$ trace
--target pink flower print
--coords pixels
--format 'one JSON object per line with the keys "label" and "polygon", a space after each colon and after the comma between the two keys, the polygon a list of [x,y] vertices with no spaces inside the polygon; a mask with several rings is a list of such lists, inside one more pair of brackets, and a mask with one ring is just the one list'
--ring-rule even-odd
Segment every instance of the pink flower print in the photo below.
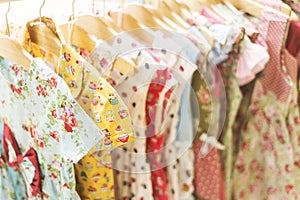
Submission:
{"label": "pink flower print", "polygon": [[70,54],[65,52],[63,55],[65,59],[65,61],[69,62],[71,59],[71,55]]}
{"label": "pink flower print", "polygon": [[122,43],[122,39],[121,38],[117,38],[117,43],[120,44]]}
{"label": "pink flower print", "polygon": [[277,110],[274,106],[270,105],[269,105],[265,107],[264,111],[267,118],[270,119],[270,120],[275,118],[275,120],[278,116]]}
{"label": "pink flower print", "polygon": [[268,186],[267,189],[268,194],[274,194],[275,193],[277,189],[276,188],[272,186]]}
{"label": "pink flower print", "polygon": [[207,90],[201,90],[199,95],[199,99],[200,103],[204,104],[208,104],[210,101],[210,96]]}
{"label": "pink flower print", "polygon": [[50,132],[50,136],[58,142],[60,141],[59,135],[57,131],[52,131],[54,132]]}
{"label": "pink flower print", "polygon": [[107,66],[107,62],[105,58],[102,58],[100,61],[100,65],[103,69],[104,68]]}
{"label": "pink flower print", "polygon": [[52,78],[47,80],[47,81],[49,84],[51,88],[55,88],[57,85],[57,83],[56,78],[52,77]]}
{"label": "pink flower print", "polygon": [[137,44],[133,42],[131,45],[134,49],[137,45]]}
{"label": "pink flower print", "polygon": [[272,141],[271,140],[267,140],[267,141],[263,143],[263,150],[266,151],[273,151],[274,150],[274,146]]}

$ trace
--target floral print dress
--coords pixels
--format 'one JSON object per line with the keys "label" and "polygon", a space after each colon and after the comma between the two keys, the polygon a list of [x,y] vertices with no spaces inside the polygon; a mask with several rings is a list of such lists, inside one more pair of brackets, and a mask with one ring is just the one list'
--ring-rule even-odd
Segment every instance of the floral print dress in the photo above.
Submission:
{"label": "floral print dress", "polygon": [[[31,179],[37,175],[38,169],[34,163],[30,164],[27,159],[21,159],[9,156],[9,162],[17,162],[21,169],[27,169],[21,174],[25,173],[27,195],[32,199],[79,199],[76,189],[75,176],[73,164],[77,162],[99,141],[104,137],[92,120],[88,117],[79,104],[76,103],[64,81],[56,74],[40,59],[34,59],[31,64],[29,71],[25,71],[23,67],[0,56],[1,73],[0,80],[2,87],[0,94],[1,103],[0,115],[5,122],[11,129],[18,144],[21,153],[25,156],[27,151],[32,148],[36,151],[39,163],[41,184],[35,185],[41,193],[31,193],[31,183],[37,179]],[[9,150],[10,155],[13,155],[13,151]]]}
{"label": "floral print dress", "polygon": [[262,17],[265,32],[261,35],[266,42],[270,56],[270,62],[267,64],[260,77],[255,80],[252,96],[248,110],[249,114],[241,127],[239,147],[233,173],[233,193],[235,199],[298,199],[299,190],[298,185],[299,175],[299,168],[298,164],[299,156],[298,148],[299,118],[299,113],[296,105],[297,91],[294,83],[295,79],[295,61],[281,49],[282,43],[287,23],[287,16],[269,10],[265,10]]}
{"label": "floral print dress", "polygon": [[[58,56],[58,62],[53,64],[57,66],[57,72],[67,84],[72,94],[76,100],[92,119],[101,130],[105,136],[103,140],[93,147],[89,153],[75,165],[77,185],[77,190],[81,198],[99,198],[114,199],[114,182],[111,156],[110,154],[112,149],[133,140],[134,138],[131,117],[128,115],[124,116],[123,114],[129,111],[117,93],[105,79],[101,78],[100,74],[94,67],[89,64],[69,46],[63,42],[60,56]],[[46,24],[49,28],[63,40],[59,31],[52,20],[48,18],[42,18],[42,22]],[[34,51],[31,50],[32,43],[28,34],[25,34],[25,40],[24,44],[31,53],[35,56],[40,56],[44,59],[48,59],[42,54],[34,55]],[[39,48],[38,43],[35,48]]]}
{"label": "floral print dress", "polygon": [[3,144],[3,131],[4,125],[2,120],[0,120],[0,170],[1,174],[0,179],[0,186],[1,186],[0,190],[0,194],[1,200],[13,199],[20,200],[28,198],[26,191],[26,184],[18,168],[13,168],[9,167],[5,160]]}

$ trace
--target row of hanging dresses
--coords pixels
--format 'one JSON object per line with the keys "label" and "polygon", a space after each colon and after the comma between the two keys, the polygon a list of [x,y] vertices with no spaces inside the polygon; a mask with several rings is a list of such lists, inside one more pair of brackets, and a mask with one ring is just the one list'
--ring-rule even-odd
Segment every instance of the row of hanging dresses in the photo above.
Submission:
{"label": "row of hanging dresses", "polygon": [[[205,25],[213,34],[216,43],[212,46],[199,30],[198,26],[203,26],[203,21],[195,19],[185,19],[192,25],[185,34],[173,33],[164,35],[164,30],[154,29],[145,30],[154,37],[151,44],[137,39],[130,32],[122,33],[108,42],[98,41],[95,49],[91,52],[81,47],[66,43],[59,29],[51,19],[46,16],[27,23],[23,46],[34,58],[29,70],[1,56],[1,69],[0,80],[4,86],[0,93],[2,125],[1,149],[1,184],[11,189],[2,188],[0,195],[6,199],[158,199],[273,199],[297,199],[298,191],[299,168],[298,137],[299,121],[297,81],[296,50],[290,55],[297,33],[298,22],[292,22],[287,43],[287,50],[283,48],[285,31],[289,25],[287,16],[266,8],[257,28],[252,18],[240,18],[220,4],[218,9],[230,19],[242,20],[241,23],[226,22],[208,8],[202,10],[200,15],[206,17]],[[46,25],[62,42],[59,56],[33,41],[29,29],[37,20]],[[259,37],[256,41],[249,29],[259,29]],[[278,4],[266,2],[268,6],[278,10]]]}

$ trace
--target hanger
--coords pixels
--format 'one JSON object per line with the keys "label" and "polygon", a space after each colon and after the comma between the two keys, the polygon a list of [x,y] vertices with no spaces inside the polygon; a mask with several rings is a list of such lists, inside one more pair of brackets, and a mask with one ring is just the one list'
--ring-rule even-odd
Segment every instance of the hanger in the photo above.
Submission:
{"label": "hanger", "polygon": [[[77,17],[74,23],[74,24],[79,26],[85,30],[85,31],[94,36],[98,39],[105,40],[107,40],[112,37],[116,35],[118,32],[114,30],[114,27],[110,28],[108,25],[109,22],[104,18],[99,17],[94,15],[94,0],[93,1],[93,7],[92,9],[93,15],[82,15]],[[104,2],[103,9],[103,15],[105,11],[105,4]]]}
{"label": "hanger", "polygon": [[[291,15],[292,10],[290,6],[283,2],[279,2],[281,3],[280,7],[280,11],[285,14],[289,16]],[[259,0],[252,0],[254,1],[258,3],[259,3]]]}
{"label": "hanger", "polygon": [[[190,11],[190,10],[187,5],[183,4],[180,4],[175,1],[177,0],[165,0],[164,3],[168,5],[169,5],[170,10],[173,10],[175,14],[176,13],[181,17],[183,17],[183,10],[185,10]],[[197,26],[202,35],[206,38],[210,45],[210,46],[214,46],[215,44],[215,39],[213,35],[209,29],[204,26]],[[190,26],[189,24],[188,29]],[[191,17],[193,17],[192,14]]]}
{"label": "hanger", "polygon": [[61,42],[59,36],[55,33],[48,27],[47,27],[45,23],[42,22],[42,9],[45,4],[45,0],[43,0],[41,7],[40,5],[39,13],[39,17],[40,21],[31,23],[29,25],[27,28],[32,42],[35,43],[53,53],[56,55],[60,55]]}
{"label": "hanger", "polygon": [[238,9],[242,10],[252,15],[253,16],[260,18],[261,16],[262,10],[263,12],[264,7],[263,5],[255,1],[251,0],[226,0],[229,2],[233,5]]}
{"label": "hanger", "polygon": [[25,70],[29,70],[31,63],[32,58],[31,56],[22,46],[16,39],[12,38],[11,37],[10,29],[8,19],[8,13],[9,15],[11,5],[9,4],[12,2],[8,1],[8,8],[5,16],[6,20],[7,32],[7,36],[1,36],[0,39],[0,54],[1,56],[17,63],[23,66]]}
{"label": "hanger", "polygon": [[[139,24],[137,20],[135,19],[130,15],[126,13],[125,13],[121,10],[114,10],[116,11],[111,11],[108,13],[113,22],[115,22],[117,25],[119,18],[119,16],[122,15],[122,19],[120,23],[119,24],[122,29],[126,31],[131,31],[130,34],[135,34],[133,35],[142,41],[144,41],[148,44],[152,44],[154,40],[154,35],[153,37],[150,33],[143,29],[143,27]],[[131,30],[136,30],[138,29],[140,31],[133,31]]]}
{"label": "hanger", "polygon": [[122,8],[123,13],[125,13],[129,14],[135,18],[138,22],[148,27],[153,28],[158,28],[158,27],[162,28],[162,25],[157,18],[155,14],[154,16],[153,13],[151,13],[149,9],[145,8],[143,5],[135,4],[128,4]]}
{"label": "hanger", "polygon": [[152,17],[155,16],[156,20],[162,28],[166,29],[179,31],[184,32],[187,28],[189,25],[183,20],[179,20],[174,17],[175,14],[170,11],[170,8],[163,2],[159,0],[155,0],[155,5],[138,5],[146,9],[151,13]]}
{"label": "hanger", "polygon": [[[172,7],[172,10],[171,7],[164,1],[159,1],[158,10],[159,11],[160,11],[161,16],[164,16],[168,18],[177,25],[184,29],[187,29],[191,26],[186,22],[184,21],[176,11],[177,10],[173,10],[177,8],[178,11],[179,7]],[[165,19],[164,17],[163,19]]]}
{"label": "hanger", "polygon": [[[75,0],[73,0],[72,5],[72,14],[70,18],[68,23],[60,25],[59,27],[63,36],[63,37],[67,42],[68,44],[77,46],[78,47],[83,48],[89,51],[89,52],[93,51],[96,45],[96,43],[94,40],[85,29],[85,25],[84,28],[77,24],[77,20],[75,17]],[[82,19],[79,24],[87,23],[85,24],[87,25],[91,22],[87,22],[86,19]]]}

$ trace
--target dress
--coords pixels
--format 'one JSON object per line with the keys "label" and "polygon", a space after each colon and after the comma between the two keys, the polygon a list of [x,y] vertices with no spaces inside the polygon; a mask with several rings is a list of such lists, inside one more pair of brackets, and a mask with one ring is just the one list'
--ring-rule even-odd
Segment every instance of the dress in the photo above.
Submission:
{"label": "dress", "polygon": [[27,198],[26,188],[26,184],[21,173],[18,169],[19,168],[13,168],[9,167],[5,160],[3,144],[3,129],[4,125],[2,119],[0,122],[0,152],[1,156],[0,161],[0,170],[1,174],[0,179],[0,186],[1,186],[0,190],[0,194],[1,200],[13,199],[20,200]]}
{"label": "dress", "polygon": [[299,170],[295,164],[297,151],[297,130],[293,131],[291,128],[298,129],[297,121],[299,114],[295,106],[296,88],[292,81],[295,74],[291,77],[295,62],[290,58],[281,56],[286,54],[282,48],[282,43],[287,23],[287,17],[281,14],[266,9],[262,14],[263,26],[261,31],[262,35],[262,39],[266,41],[270,57],[270,61],[262,72],[261,76],[255,80],[254,86],[251,99],[248,110],[249,114],[241,128],[239,146],[237,157],[234,165],[233,178],[233,194],[235,199],[298,199],[299,190],[297,185]]}
{"label": "dress", "polygon": [[[65,82],[56,74],[40,59],[33,59],[28,72],[21,66],[4,58],[0,57],[1,72],[0,79],[2,87],[0,93],[1,104],[0,115],[12,132],[18,144],[20,152],[15,148],[6,149],[6,145],[3,146],[5,151],[9,153],[10,162],[10,166],[19,166],[23,176],[26,174],[26,183],[27,195],[32,199],[37,199],[41,197],[44,199],[79,199],[76,189],[74,169],[73,165],[86,155],[91,148],[104,137],[104,135],[73,98]],[[36,166],[30,157],[30,148],[35,150],[38,158],[40,173]],[[41,180],[41,184],[36,184],[34,188],[30,185],[39,179]],[[13,157],[16,153],[19,157]],[[33,179],[36,175],[38,178]]]}
{"label": "dress", "polygon": [[[76,100],[101,130],[105,134],[105,138],[99,143],[93,147],[89,153],[75,165],[77,185],[77,190],[81,198],[101,198],[114,199],[114,182],[111,157],[110,153],[113,148],[134,140],[134,136],[131,119],[129,115],[123,116],[123,113],[128,113],[128,109],[117,93],[106,80],[102,78],[99,72],[92,66],[88,63],[69,46],[63,42],[61,49],[61,54],[59,57],[59,62],[52,65],[56,71],[64,80],[67,84],[72,94]],[[26,33],[24,44],[27,49],[35,56],[39,56],[46,60],[45,54],[33,54],[42,50],[36,45],[36,52],[31,47],[33,46],[28,33]],[[43,17],[42,22],[46,24],[51,30],[61,38],[61,34],[51,19]],[[27,23],[29,27],[31,22]]]}

